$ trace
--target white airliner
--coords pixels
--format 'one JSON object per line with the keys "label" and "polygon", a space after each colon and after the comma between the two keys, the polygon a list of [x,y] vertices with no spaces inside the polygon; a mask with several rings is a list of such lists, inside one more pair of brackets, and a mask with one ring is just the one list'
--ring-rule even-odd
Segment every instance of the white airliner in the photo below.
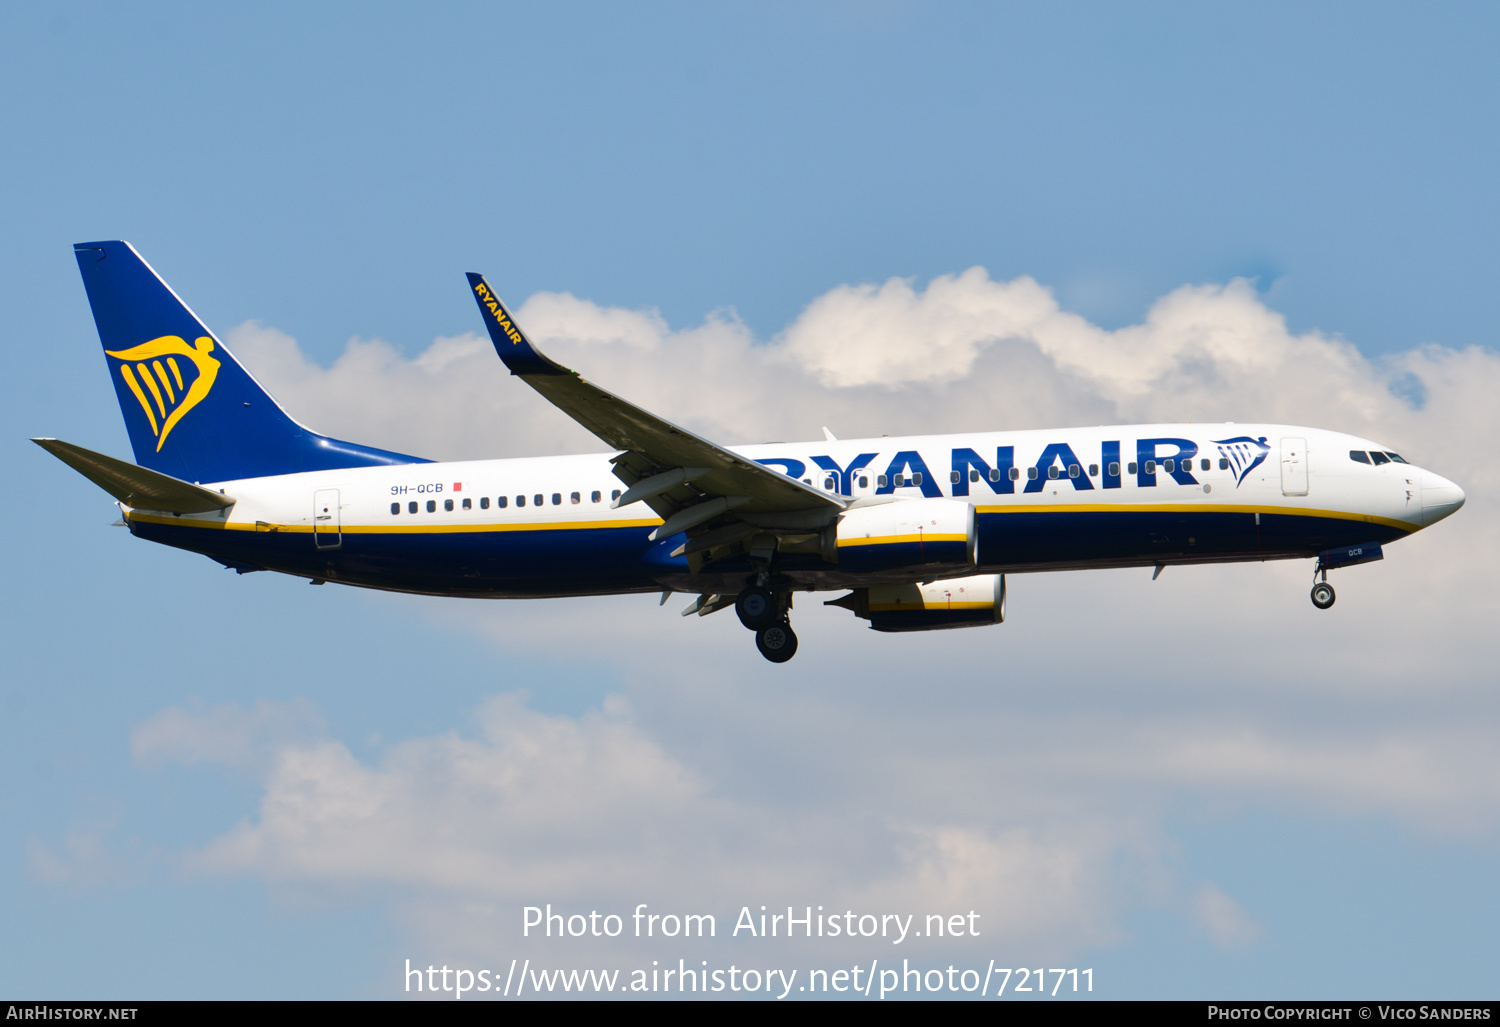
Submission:
{"label": "white airliner", "polygon": [[1162,424],[850,440],[735,447],[717,445],[618,398],[539,353],[480,275],[467,278],[498,354],[511,371],[603,441],[610,452],[595,455],[438,463],[336,440],[311,432],[289,417],[125,241],[79,243],[75,250],[135,454],[134,464],[53,439],[34,440],[114,496],[133,535],[206,555],[240,572],[271,570],[325,582],[434,595],[506,598],[657,592],[694,594],[683,615],[734,608],[767,659],[784,663],[797,649],[789,617],[794,592],[843,591],[825,605],[844,607],[880,631],[916,631],[1000,623],[1005,615],[1005,573],[1289,559],[1314,559],[1312,602],[1321,610],[1335,603],[1327,570],[1382,559],[1382,546],[1441,520],[1464,504],[1463,490],[1376,441],[1327,430],[1272,424]]}

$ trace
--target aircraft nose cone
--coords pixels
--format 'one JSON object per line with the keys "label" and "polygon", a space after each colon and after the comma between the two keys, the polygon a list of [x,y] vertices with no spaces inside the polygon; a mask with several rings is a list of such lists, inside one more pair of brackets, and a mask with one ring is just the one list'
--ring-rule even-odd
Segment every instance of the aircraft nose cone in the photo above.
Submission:
{"label": "aircraft nose cone", "polygon": [[1438,475],[1424,470],[1421,474],[1422,522],[1424,527],[1435,523],[1451,515],[1464,505],[1466,497],[1464,491],[1456,484]]}

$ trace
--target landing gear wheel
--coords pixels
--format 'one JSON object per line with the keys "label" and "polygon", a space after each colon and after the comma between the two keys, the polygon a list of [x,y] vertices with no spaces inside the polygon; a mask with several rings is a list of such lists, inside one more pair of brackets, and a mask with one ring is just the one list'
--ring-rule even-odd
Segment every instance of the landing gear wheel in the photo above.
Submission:
{"label": "landing gear wheel", "polygon": [[1326,610],[1333,606],[1336,598],[1334,588],[1326,582],[1319,582],[1312,587],[1311,594],[1311,601],[1319,610]]}
{"label": "landing gear wheel", "polygon": [[779,613],[776,597],[767,589],[757,586],[751,586],[740,592],[735,601],[736,612],[743,625],[751,630],[759,632],[771,626],[777,621]]}
{"label": "landing gear wheel", "polygon": [[774,663],[785,663],[794,656],[798,646],[797,637],[787,621],[782,621],[757,631],[756,636],[756,643],[759,650],[766,659]]}

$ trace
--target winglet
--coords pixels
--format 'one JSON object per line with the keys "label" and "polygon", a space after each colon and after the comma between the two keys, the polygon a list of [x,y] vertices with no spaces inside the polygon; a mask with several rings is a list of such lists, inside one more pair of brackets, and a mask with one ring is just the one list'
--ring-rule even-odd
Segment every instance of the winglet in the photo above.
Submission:
{"label": "winglet", "polygon": [[514,318],[481,275],[469,272],[467,278],[480,309],[482,317],[498,354],[513,375],[565,375],[573,373],[536,350],[516,324]]}

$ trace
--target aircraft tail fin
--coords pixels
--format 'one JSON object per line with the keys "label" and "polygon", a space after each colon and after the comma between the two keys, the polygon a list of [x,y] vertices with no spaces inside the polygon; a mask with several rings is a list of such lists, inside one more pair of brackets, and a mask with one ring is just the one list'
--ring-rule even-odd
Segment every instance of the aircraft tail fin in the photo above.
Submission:
{"label": "aircraft tail fin", "polygon": [[218,481],[346,467],[423,462],[418,458],[330,439],[304,428],[289,416],[126,241],[76,243],[75,252],[138,465],[187,482]]}

